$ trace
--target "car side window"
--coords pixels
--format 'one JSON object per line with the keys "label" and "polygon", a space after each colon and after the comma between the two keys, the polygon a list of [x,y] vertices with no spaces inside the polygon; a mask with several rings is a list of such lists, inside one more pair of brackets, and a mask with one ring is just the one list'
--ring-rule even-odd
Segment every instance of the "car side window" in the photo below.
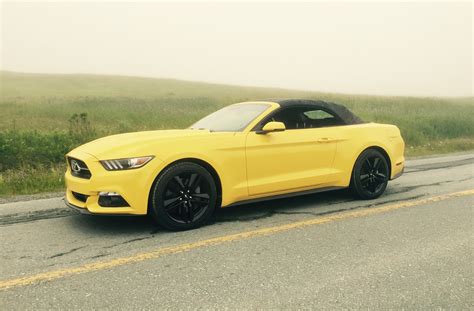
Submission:
{"label": "car side window", "polygon": [[268,121],[284,122],[286,129],[291,130],[298,129],[317,128],[344,125],[344,122],[337,116],[327,111],[320,109],[316,109],[312,107],[303,108],[301,107],[295,107],[291,108],[287,108],[280,111],[273,115]]}
{"label": "car side window", "polygon": [[319,109],[317,110],[308,110],[303,113],[306,127],[315,128],[338,126],[345,125],[341,118],[329,112],[324,110]]}
{"label": "car side window", "polygon": [[327,112],[322,110],[310,110],[312,111],[308,111],[304,112],[304,115],[308,118],[312,120],[324,119],[334,117],[334,116]]}
{"label": "car side window", "polygon": [[302,118],[302,113],[301,108],[286,108],[282,110],[273,115],[270,121],[272,121],[281,122],[285,124],[286,129],[290,130],[295,129],[300,129],[304,128],[304,126]]}

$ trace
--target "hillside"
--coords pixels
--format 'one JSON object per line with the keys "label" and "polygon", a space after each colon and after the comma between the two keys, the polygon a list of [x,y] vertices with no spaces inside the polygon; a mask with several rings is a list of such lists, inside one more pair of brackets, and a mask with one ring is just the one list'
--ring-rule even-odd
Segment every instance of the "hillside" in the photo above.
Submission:
{"label": "hillside", "polygon": [[335,101],[347,106],[366,120],[378,122],[392,122],[406,129],[409,141],[415,138],[418,131],[412,132],[412,127],[417,128],[430,137],[451,138],[450,132],[456,136],[472,134],[472,127],[460,128],[464,121],[473,121],[474,109],[474,98],[430,98],[396,97],[334,94],[279,89],[233,86],[164,79],[116,76],[85,75],[30,74],[7,72],[0,72],[1,85],[0,102],[4,121],[0,125],[0,131],[14,127],[19,130],[30,129],[41,131],[64,130],[68,129],[68,120],[75,113],[87,113],[92,125],[100,132],[108,133],[119,131],[177,127],[185,127],[197,119],[218,108],[235,102],[269,98],[308,98]]}
{"label": "hillside", "polygon": [[[421,155],[474,149],[474,98],[424,98],[334,94],[281,89],[234,86],[165,79],[99,75],[30,74],[9,72],[0,72],[0,109],[2,116],[0,124],[0,194],[28,193],[61,188],[64,153],[75,146],[97,137],[120,132],[186,127],[205,115],[223,106],[236,102],[269,98],[303,98],[327,100],[344,104],[366,121],[396,124],[401,130],[407,144],[407,155]],[[38,167],[47,167],[43,175],[38,175]]]}

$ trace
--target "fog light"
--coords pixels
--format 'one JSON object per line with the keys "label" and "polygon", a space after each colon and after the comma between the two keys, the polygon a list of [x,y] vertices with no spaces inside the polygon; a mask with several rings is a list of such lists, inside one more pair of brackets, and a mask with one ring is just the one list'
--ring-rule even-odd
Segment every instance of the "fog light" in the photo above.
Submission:
{"label": "fog light", "polygon": [[120,196],[120,194],[116,192],[99,192],[99,196]]}
{"label": "fog light", "polygon": [[115,192],[99,192],[99,200],[98,202],[100,206],[105,207],[128,207],[129,205],[126,201],[119,193]]}

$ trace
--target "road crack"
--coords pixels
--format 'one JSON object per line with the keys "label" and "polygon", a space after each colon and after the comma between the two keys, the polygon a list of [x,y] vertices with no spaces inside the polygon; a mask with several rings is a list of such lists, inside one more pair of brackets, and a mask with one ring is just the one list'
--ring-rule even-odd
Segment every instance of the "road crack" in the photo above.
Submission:
{"label": "road crack", "polygon": [[62,257],[62,256],[70,254],[78,250],[85,248],[87,246],[84,246],[80,247],[74,248],[68,251],[55,254],[55,255],[48,257],[48,259],[52,259],[58,257]]}
{"label": "road crack", "polygon": [[2,216],[0,219],[0,226],[8,225],[12,225],[20,223],[26,223],[35,221],[39,220],[59,218],[71,216],[77,214],[73,211],[65,208],[63,209],[50,209],[39,211],[30,212],[24,213],[18,213]]}

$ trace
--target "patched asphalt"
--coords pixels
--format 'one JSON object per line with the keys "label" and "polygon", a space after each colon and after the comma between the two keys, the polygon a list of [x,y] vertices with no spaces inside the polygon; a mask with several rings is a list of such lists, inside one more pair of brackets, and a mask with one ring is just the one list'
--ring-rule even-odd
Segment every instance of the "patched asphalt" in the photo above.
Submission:
{"label": "patched asphalt", "polygon": [[[474,235],[473,216],[474,196],[469,195],[361,217],[352,218],[206,247],[106,269],[63,277],[0,291],[0,304],[6,309],[80,309],[227,308],[406,308],[410,309],[437,308],[472,309],[474,305],[473,240]],[[64,207],[61,197],[0,204],[0,233],[2,244],[0,282],[63,269],[69,269],[89,263],[102,262],[164,248],[266,227],[279,226],[311,218],[325,217],[351,211],[360,211],[466,190],[474,189],[474,154],[467,154],[420,159],[408,161],[406,172],[402,177],[390,183],[385,195],[375,201],[356,201],[344,190],[232,207],[218,211],[212,224],[198,230],[174,233],[157,228],[147,217],[94,217],[78,215]]]}

